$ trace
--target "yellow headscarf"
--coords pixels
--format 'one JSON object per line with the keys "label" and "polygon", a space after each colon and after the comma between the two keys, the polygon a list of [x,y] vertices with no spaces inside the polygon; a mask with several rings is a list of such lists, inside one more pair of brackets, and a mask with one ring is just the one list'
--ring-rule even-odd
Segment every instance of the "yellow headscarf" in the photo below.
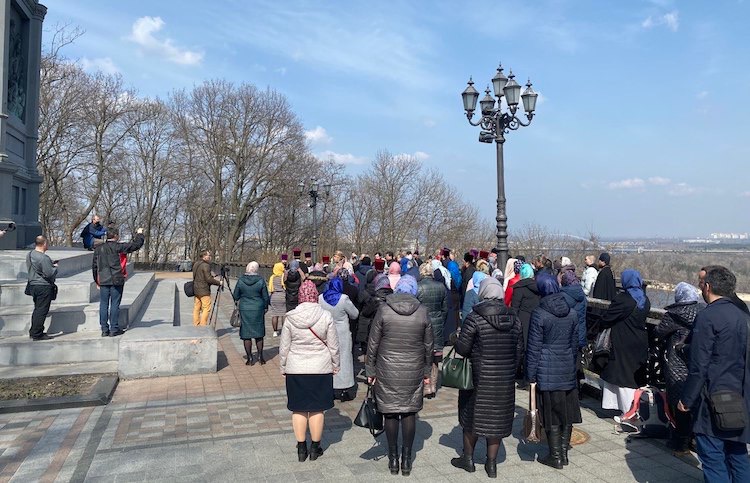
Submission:
{"label": "yellow headscarf", "polygon": [[285,269],[284,264],[278,261],[273,267],[273,274],[269,278],[268,285],[268,289],[269,293],[273,293],[273,280],[275,276],[281,277],[281,284],[284,289],[285,287],[283,276]]}

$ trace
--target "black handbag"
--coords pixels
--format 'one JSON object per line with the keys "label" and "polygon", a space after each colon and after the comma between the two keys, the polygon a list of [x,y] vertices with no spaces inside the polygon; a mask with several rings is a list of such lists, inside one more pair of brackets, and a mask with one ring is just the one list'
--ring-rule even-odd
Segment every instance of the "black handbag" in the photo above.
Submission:
{"label": "black handbag", "polygon": [[378,411],[375,399],[373,393],[373,386],[369,384],[366,396],[362,404],[358,413],[353,422],[357,426],[369,429],[370,434],[374,437],[379,436],[384,430],[384,419],[383,414]]}
{"label": "black handbag", "polygon": [[441,371],[442,375],[442,386],[449,387],[461,390],[469,390],[473,389],[472,366],[469,358],[455,357],[455,345],[443,359]]}
{"label": "black handbag", "polygon": [[184,284],[183,288],[184,292],[187,297],[193,297],[195,296],[194,287],[194,283],[193,281],[189,281]]}
{"label": "black handbag", "polygon": [[235,302],[234,308],[232,313],[230,317],[230,324],[231,326],[236,328],[241,326],[241,316],[239,311],[238,304]]}
{"label": "black handbag", "polygon": [[595,341],[593,353],[594,357],[608,356],[610,354],[612,346],[611,335],[611,328],[606,328],[601,331],[597,336]]}
{"label": "black handbag", "polygon": [[[745,375],[747,367],[744,368],[741,392],[730,390],[720,390],[710,394],[707,398],[712,419],[717,428],[723,431],[734,432],[743,431],[747,424],[747,412],[744,395],[744,389]],[[745,365],[750,361],[750,322],[748,326]]]}

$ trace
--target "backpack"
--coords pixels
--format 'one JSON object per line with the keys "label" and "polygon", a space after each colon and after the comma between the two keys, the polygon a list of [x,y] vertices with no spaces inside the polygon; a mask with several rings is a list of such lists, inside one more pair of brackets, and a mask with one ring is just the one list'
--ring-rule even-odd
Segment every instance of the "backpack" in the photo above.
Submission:
{"label": "backpack", "polygon": [[621,417],[615,417],[615,421],[619,424],[624,432],[632,433],[641,437],[654,438],[667,438],[671,429],[676,427],[674,420],[669,407],[666,393],[653,386],[644,386],[635,391],[631,408]]}

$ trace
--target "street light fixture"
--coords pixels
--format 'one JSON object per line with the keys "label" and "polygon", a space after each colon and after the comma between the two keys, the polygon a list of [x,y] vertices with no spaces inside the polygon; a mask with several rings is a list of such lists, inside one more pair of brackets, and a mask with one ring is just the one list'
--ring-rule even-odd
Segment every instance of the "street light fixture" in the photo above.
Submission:
{"label": "street light fixture", "polygon": [[[472,121],[480,94],[473,86],[474,84],[471,78],[462,94],[463,104],[467,119],[471,125],[481,127],[479,141],[485,143],[496,142],[497,184],[497,202],[496,227],[497,247],[501,268],[508,261],[507,223],[506,202],[504,184],[504,169],[503,148],[506,133],[529,125],[533,118],[538,94],[533,91],[530,79],[526,85],[526,90],[521,95],[521,86],[517,83],[511,69],[508,77],[504,75],[501,64],[491,82],[496,100],[491,96],[489,85],[485,92],[485,96],[480,102],[481,118],[476,122]],[[520,99],[522,101],[527,121],[525,122],[516,115]],[[504,96],[508,108],[503,111],[502,102]]]}
{"label": "street light fixture", "polygon": [[313,263],[317,262],[318,227],[317,212],[317,208],[318,200],[322,197],[327,197],[330,195],[331,185],[326,183],[321,186],[318,180],[311,177],[309,189],[306,189],[306,184],[302,181],[299,182],[299,194],[302,195],[306,194],[310,197],[310,201],[308,205],[312,209],[313,217],[313,231],[311,251]]}

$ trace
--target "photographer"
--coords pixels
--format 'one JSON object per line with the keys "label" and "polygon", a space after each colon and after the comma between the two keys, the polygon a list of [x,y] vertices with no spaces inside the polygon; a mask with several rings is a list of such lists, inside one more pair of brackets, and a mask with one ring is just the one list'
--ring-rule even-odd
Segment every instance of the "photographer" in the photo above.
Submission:
{"label": "photographer", "polygon": [[211,303],[211,285],[221,286],[220,277],[213,277],[210,266],[212,258],[211,251],[203,249],[200,253],[200,258],[193,266],[194,297],[193,324],[196,326],[203,326],[207,325],[210,313]]}
{"label": "photographer", "polygon": [[119,243],[119,231],[117,227],[112,226],[108,229],[106,242],[97,246],[94,251],[92,266],[93,277],[100,289],[100,324],[102,331],[102,337],[123,335],[124,331],[119,328],[119,309],[127,276],[126,266],[127,262],[127,254],[139,250],[144,244],[143,228],[138,229],[134,238],[130,243]]}

